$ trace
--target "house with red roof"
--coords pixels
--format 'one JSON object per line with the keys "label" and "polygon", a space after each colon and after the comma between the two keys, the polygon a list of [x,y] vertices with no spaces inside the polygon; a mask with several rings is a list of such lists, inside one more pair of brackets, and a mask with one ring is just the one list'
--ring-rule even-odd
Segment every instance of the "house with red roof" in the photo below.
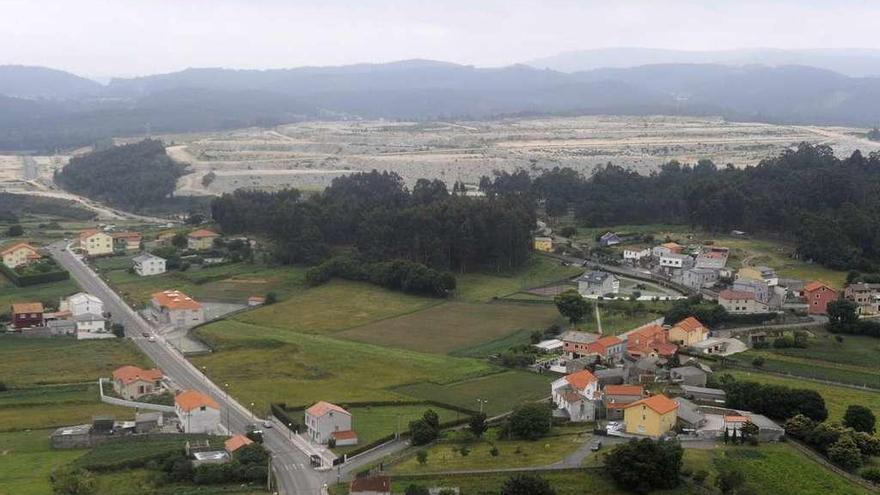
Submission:
{"label": "house with red roof", "polygon": [[672,357],[677,351],[678,347],[674,344],[670,343],[668,339],[668,332],[659,325],[652,323],[639,328],[631,332],[627,337],[626,351],[630,356],[638,358],[647,357]]}
{"label": "house with red roof", "polygon": [[152,294],[151,300],[148,310],[154,321],[160,324],[169,324],[177,328],[186,328],[198,325],[205,321],[204,310],[202,304],[186,294],[178,290],[166,290]]}
{"label": "house with red roof", "polygon": [[123,398],[131,400],[140,398],[142,396],[156,393],[162,391],[161,381],[164,375],[160,369],[142,369],[135,366],[127,365],[114,370],[112,375],[114,391]]}
{"label": "house with red roof", "polygon": [[187,247],[189,250],[204,251],[212,249],[214,244],[214,240],[220,237],[220,234],[207,229],[199,229],[191,232],[187,235]]}
{"label": "house with red roof", "polygon": [[220,406],[210,395],[194,390],[186,390],[175,396],[175,409],[180,425],[180,429],[185,433],[203,433],[212,434],[217,431],[220,423]]}
{"label": "house with red roof", "polygon": [[559,417],[564,417],[574,422],[593,421],[596,417],[597,406],[601,397],[598,379],[588,370],[581,370],[558,379],[551,383],[551,396],[556,408],[553,414]]}
{"label": "house with red roof", "polygon": [[357,445],[358,438],[352,427],[352,414],[340,406],[324,401],[320,401],[305,410],[305,422],[308,438],[312,441],[319,444],[328,444],[332,441],[338,446]]}
{"label": "house with red roof", "polygon": [[22,242],[14,244],[3,249],[0,253],[2,256],[2,261],[5,266],[11,269],[40,260],[42,256],[35,247],[27,243]]}
{"label": "house with red roof", "polygon": [[828,303],[838,299],[838,294],[836,290],[826,283],[821,281],[814,281],[807,283],[804,287],[804,295],[808,308],[808,314],[821,315],[827,314],[827,307]]}
{"label": "house with red roof", "polygon": [[240,434],[236,434],[231,437],[224,442],[224,448],[227,453],[231,455],[236,451],[243,447],[244,447],[253,443],[251,439],[245,436]]}
{"label": "house with red roof", "polygon": [[599,339],[594,342],[587,344],[584,350],[584,354],[596,354],[600,356],[606,361],[614,361],[622,358],[626,350],[626,342],[615,336],[607,336]]}
{"label": "house with red roof", "polygon": [[668,330],[668,341],[679,345],[690,346],[703,341],[707,339],[709,335],[709,329],[694,317],[687,317],[677,323]]}
{"label": "house with red roof", "polygon": [[351,495],[391,495],[391,480],[386,476],[367,476],[363,477],[356,477],[350,484],[348,493]]}

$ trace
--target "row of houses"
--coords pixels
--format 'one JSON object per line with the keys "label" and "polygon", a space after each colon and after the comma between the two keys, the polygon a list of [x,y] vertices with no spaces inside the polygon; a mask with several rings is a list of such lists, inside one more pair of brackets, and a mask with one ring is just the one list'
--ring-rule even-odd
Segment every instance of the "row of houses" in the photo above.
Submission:
{"label": "row of houses", "polygon": [[603,336],[586,332],[572,331],[565,332],[560,338],[563,352],[570,358],[596,356],[607,362],[621,362],[624,356],[636,357],[669,357],[675,354],[680,346],[692,346],[709,339],[709,329],[695,318],[688,317],[671,326],[664,327],[656,323],[647,324],[630,332],[623,338],[616,336]]}
{"label": "row of houses", "polygon": [[69,335],[74,336],[78,339],[89,339],[110,338],[114,337],[108,327],[108,321],[103,301],[95,296],[84,292],[80,292],[60,300],[58,310],[53,312],[46,311],[41,302],[18,302],[11,304],[10,311],[11,319],[10,324],[13,329],[23,331],[39,329],[45,330],[51,335]]}
{"label": "row of houses", "polygon": [[[143,235],[138,232],[124,231],[120,232],[97,229],[88,229],[81,232],[78,236],[78,241],[74,247],[78,249],[84,254],[91,257],[111,255],[118,251],[138,251],[143,249]],[[214,240],[219,238],[220,234],[208,229],[197,229],[187,234],[187,249],[195,251],[206,251],[213,248]],[[177,233],[173,232],[159,234],[156,241],[157,245],[170,245],[172,240]]]}

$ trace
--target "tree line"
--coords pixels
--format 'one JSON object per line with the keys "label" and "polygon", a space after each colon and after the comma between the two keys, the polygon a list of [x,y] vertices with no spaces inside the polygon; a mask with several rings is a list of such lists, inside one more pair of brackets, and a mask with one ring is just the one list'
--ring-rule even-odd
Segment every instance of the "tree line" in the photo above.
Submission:
{"label": "tree line", "polygon": [[184,166],[175,162],[166,154],[164,145],[160,141],[148,139],[135,143],[112,147],[72,158],[66,166],[55,174],[55,181],[65,189],[78,194],[127,209],[139,210],[167,199],[174,191],[177,179],[186,173]]}
{"label": "tree line", "polygon": [[[520,267],[528,260],[531,247],[531,233],[536,221],[535,201],[531,195],[508,191],[499,183],[500,192],[481,197],[468,197],[459,193],[459,184],[451,194],[443,181],[420,179],[410,191],[396,173],[371,171],[337,178],[323,192],[307,195],[294,189],[271,192],[251,190],[238,190],[215,199],[211,207],[213,218],[226,234],[253,233],[265,235],[275,243],[275,255],[281,262],[314,264],[326,260],[334,249],[355,248],[359,260],[367,263],[396,260],[418,263],[435,270],[463,273],[478,270],[504,271]],[[494,182],[504,182],[499,176]]]}
{"label": "tree line", "polygon": [[591,176],[585,177],[568,168],[553,168],[532,181],[532,193],[543,202],[548,216],[558,216],[573,212],[577,221],[584,226],[659,223],[686,224],[715,232],[736,230],[781,234],[795,241],[800,255],[834,269],[856,268],[875,272],[880,264],[880,154],[875,152],[866,157],[856,150],[849,158],[838,159],[829,146],[803,143],[797,147],[762,161],[756,166],[738,169],[730,165],[719,167],[710,160],[702,160],[692,166],[672,161],[646,176],[613,164],[601,167]]}

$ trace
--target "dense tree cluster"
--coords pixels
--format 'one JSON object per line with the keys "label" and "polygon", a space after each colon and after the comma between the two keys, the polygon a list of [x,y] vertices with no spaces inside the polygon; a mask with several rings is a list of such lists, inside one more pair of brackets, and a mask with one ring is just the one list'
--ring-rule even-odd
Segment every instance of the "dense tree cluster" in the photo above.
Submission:
{"label": "dense tree cluster", "polygon": [[829,146],[802,144],[796,148],[760,162],[757,166],[738,169],[731,166],[720,168],[708,160],[702,160],[692,167],[671,161],[658,171],[646,176],[611,164],[600,168],[589,178],[582,177],[568,169],[552,169],[533,181],[533,191],[542,200],[549,215],[562,215],[572,208],[578,221],[587,226],[659,223],[689,224],[713,231],[739,230],[780,233],[796,241],[799,255],[835,269],[860,268],[869,272],[880,263],[880,154],[873,153],[867,158],[857,151],[847,159],[837,159]]}
{"label": "dense tree cluster", "polygon": [[720,386],[726,393],[726,405],[732,408],[751,411],[768,416],[773,419],[782,420],[801,414],[815,421],[823,421],[829,416],[823,398],[815,390],[789,388],[785,386],[765,384],[747,381],[738,381],[726,374],[720,381]]}
{"label": "dense tree cluster", "polygon": [[724,307],[713,301],[704,301],[701,295],[698,295],[676,301],[670,309],[664,314],[664,324],[673,325],[686,318],[693,316],[701,322],[710,327],[714,327],[723,322],[729,316]]}
{"label": "dense tree cluster", "polygon": [[434,269],[464,272],[481,268],[501,271],[521,266],[528,258],[531,247],[531,232],[536,218],[534,202],[530,196],[507,193],[503,177],[495,178],[500,192],[483,198],[468,197],[449,193],[442,181],[419,180],[410,192],[395,173],[372,171],[336,178],[325,191],[306,197],[297,190],[286,190],[274,193],[242,190],[217,198],[212,205],[212,214],[225,233],[261,232],[274,240],[277,246],[277,254],[282,262],[320,262],[335,246],[355,246],[365,261],[408,260]]}
{"label": "dense tree cluster", "polygon": [[73,158],[60,172],[56,172],[55,179],[60,185],[69,191],[125,208],[137,210],[162,201],[173,193],[178,178],[185,174],[185,167],[175,162],[166,154],[164,145],[160,141],[147,139],[136,143],[113,147]]}
{"label": "dense tree cluster", "polygon": [[868,458],[880,455],[880,439],[869,433],[858,431],[850,427],[826,423],[819,423],[804,415],[796,415],[785,422],[785,430],[787,435],[802,441],[827,457],[834,463],[843,468],[851,471],[861,467]]}
{"label": "dense tree cluster", "polygon": [[441,426],[438,414],[434,411],[430,409],[425,412],[421,418],[410,422],[409,426],[410,440],[413,445],[424,445],[433,441],[439,436]]}
{"label": "dense tree cluster", "polygon": [[647,493],[655,490],[673,488],[679,484],[682,464],[683,450],[679,443],[674,441],[657,441],[649,439],[643,439],[630,441],[614,448],[608,455],[605,462],[605,468],[617,485],[626,490],[638,493]]}
{"label": "dense tree cluster", "polygon": [[857,307],[855,303],[848,300],[843,299],[835,301],[829,302],[827,308],[829,321],[826,326],[830,332],[848,334],[863,335],[880,338],[880,322],[873,320],[859,318],[857,312]]}
{"label": "dense tree cluster", "polygon": [[367,281],[386,288],[412,294],[445,297],[456,287],[456,279],[450,272],[443,272],[429,268],[420,263],[402,260],[368,263],[351,256],[336,256],[306,271],[306,282],[313,286],[319,285],[335,277],[359,281]]}
{"label": "dense tree cluster", "polygon": [[510,415],[504,427],[504,434],[511,437],[532,440],[536,440],[544,436],[549,433],[552,412],[547,403],[526,403],[516,408]]}

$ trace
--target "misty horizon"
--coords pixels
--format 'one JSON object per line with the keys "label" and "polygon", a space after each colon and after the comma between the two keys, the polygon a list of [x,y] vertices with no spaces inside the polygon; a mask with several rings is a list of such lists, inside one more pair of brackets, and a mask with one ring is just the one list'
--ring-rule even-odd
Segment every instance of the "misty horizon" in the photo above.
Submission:
{"label": "misty horizon", "polygon": [[565,0],[504,2],[493,0],[474,5],[460,0],[438,3],[424,2],[329,0],[313,6],[306,2],[221,0],[211,2],[196,0],[182,4],[166,0],[138,3],[87,0],[80,2],[0,0],[0,28],[7,40],[0,48],[0,64],[50,67],[97,79],[168,73],[190,68],[276,69],[302,67],[320,67],[426,59],[480,67],[501,67],[582,50],[628,47],[699,52],[731,50],[813,50],[821,39],[821,50],[877,50],[880,45],[871,35],[880,7],[852,0],[828,6],[815,2],[719,2],[709,5],[693,0],[669,4],[641,0],[613,3]]}

